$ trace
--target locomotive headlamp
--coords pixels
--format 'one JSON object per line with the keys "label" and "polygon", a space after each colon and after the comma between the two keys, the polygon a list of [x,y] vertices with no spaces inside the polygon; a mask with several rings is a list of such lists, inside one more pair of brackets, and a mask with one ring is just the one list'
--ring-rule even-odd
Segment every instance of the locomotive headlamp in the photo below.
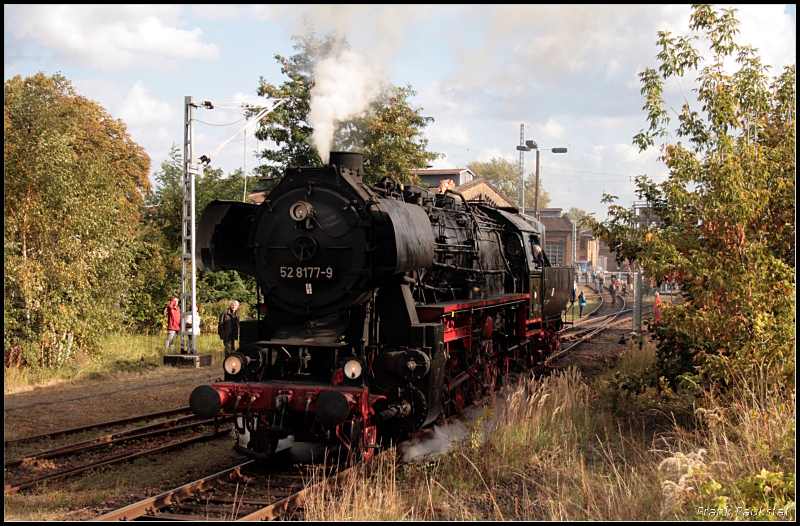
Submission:
{"label": "locomotive headlamp", "polygon": [[237,354],[229,356],[224,360],[223,367],[226,372],[231,375],[235,375],[242,371],[242,370],[245,365],[245,358]]}
{"label": "locomotive headlamp", "polygon": [[312,209],[311,205],[307,202],[303,201],[299,201],[290,206],[289,213],[292,219],[297,222],[303,221],[312,214]]}
{"label": "locomotive headlamp", "polygon": [[343,370],[345,376],[350,380],[354,380],[360,377],[362,373],[363,368],[362,364],[359,360],[355,359],[351,359],[345,363]]}

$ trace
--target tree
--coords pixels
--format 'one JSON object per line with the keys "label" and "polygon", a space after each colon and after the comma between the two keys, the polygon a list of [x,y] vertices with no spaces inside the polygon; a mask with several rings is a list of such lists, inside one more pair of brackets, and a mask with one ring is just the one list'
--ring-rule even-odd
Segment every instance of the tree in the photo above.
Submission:
{"label": "tree", "polygon": [[[479,177],[487,179],[514,203],[518,203],[519,191],[519,162],[497,157],[485,162],[473,161],[466,166]],[[525,190],[525,208],[533,208],[535,201],[535,174],[528,174],[524,180]],[[547,208],[551,200],[549,195],[543,187],[543,183],[540,176],[539,197],[539,209]]]}
{"label": "tree", "polygon": [[574,219],[579,229],[583,229],[588,227],[593,216],[584,210],[577,207],[571,207],[568,212]]}
{"label": "tree", "polygon": [[260,167],[261,174],[265,177],[281,177],[288,166],[321,166],[322,161],[310,141],[312,129],[308,122],[310,91],[314,84],[314,67],[320,59],[336,55],[350,47],[346,38],[333,31],[321,39],[316,37],[313,27],[306,23],[306,31],[304,35],[292,37],[296,54],[288,58],[276,54],[275,58],[281,65],[281,73],[289,77],[280,87],[268,82],[261,76],[257,94],[272,100],[283,99],[285,102],[263,120],[255,136],[262,141],[272,141],[278,146],[277,150],[264,149],[259,155],[271,163]]}
{"label": "tree", "polygon": [[150,160],[142,148],[131,140],[122,121],[113,119],[100,105],[77,94],[68,80],[59,74],[48,77],[41,72],[31,77],[17,76],[5,82],[4,89],[4,240],[5,244],[4,303],[4,343],[7,352],[21,353],[29,364],[51,368],[63,364],[77,348],[87,352],[95,349],[100,333],[117,327],[121,321],[118,305],[136,252],[140,210],[144,195],[150,188],[148,176]]}
{"label": "tree", "polygon": [[410,169],[426,167],[428,162],[439,158],[439,153],[427,151],[427,141],[422,134],[422,129],[435,119],[421,115],[422,108],[415,108],[409,104],[408,99],[416,94],[409,84],[405,87],[393,87],[387,101],[381,104],[374,117],[369,120],[368,130],[364,140],[364,180],[369,183],[375,182],[388,175],[402,182],[411,180]]}
{"label": "tree", "polygon": [[[658,71],[647,67],[640,75],[649,126],[633,138],[642,151],[653,146],[661,138],[660,157],[670,171],[668,180],[657,185],[644,176],[637,177],[638,193],[647,199],[664,223],[645,230],[632,228],[632,212],[614,204],[609,209],[609,219],[601,224],[593,221],[593,230],[611,246],[619,246],[623,256],[638,259],[647,274],[659,281],[677,279],[683,286],[684,305],[667,308],[655,334],[660,340],[657,376],[666,376],[673,384],[688,372],[727,385],[763,372],[764,367],[777,367],[781,374],[770,376],[770,382],[792,382],[794,374],[795,316],[795,95],[796,73],[794,64],[770,81],[756,49],[734,42],[738,24],[734,9],[717,10],[707,5],[694,5],[690,21],[691,36],[674,36],[666,32],[658,32]],[[689,72],[697,73],[696,104],[686,100],[677,116],[678,124],[672,128],[669,108],[678,107],[665,101],[664,81],[676,82],[682,87]],[[702,39],[710,45],[709,65],[699,67],[704,58],[694,45]],[[613,196],[606,196],[606,202],[613,203]],[[735,65],[732,73],[725,67]]]}
{"label": "tree", "polygon": [[[305,35],[292,37],[296,54],[287,59],[279,55],[274,56],[281,65],[281,73],[290,78],[278,86],[261,78],[258,94],[272,100],[285,99],[284,103],[265,118],[256,134],[258,140],[274,142],[279,147],[275,150],[265,150],[259,155],[271,163],[260,168],[261,175],[275,179],[280,178],[288,166],[321,166],[322,161],[310,141],[313,129],[308,122],[311,92],[315,84],[315,69],[320,60],[337,56],[351,48],[347,39],[335,32],[329,33],[322,38],[317,37],[313,27],[306,23]],[[337,124],[333,139],[334,149],[346,151],[363,151],[365,158],[365,180],[373,182],[388,175],[402,181],[410,180],[409,168],[425,167],[429,161],[438,158],[439,154],[427,150],[427,141],[422,135],[422,131],[434,118],[421,116],[422,109],[413,107],[407,99],[416,95],[410,85],[399,87],[384,84],[378,97],[371,104],[369,113]]]}
{"label": "tree", "polygon": [[[159,171],[155,172],[156,188],[147,198],[143,215],[140,249],[137,253],[133,283],[125,297],[125,309],[129,316],[129,322],[136,330],[147,331],[160,328],[164,319],[163,310],[171,297],[180,291],[182,222],[183,212],[183,166],[182,155],[177,145],[173,144],[168,159],[163,162]],[[249,276],[241,276],[235,271],[220,273],[198,271],[197,288],[197,303],[216,302],[223,299],[237,299],[242,302],[255,303],[255,280]],[[225,178],[221,169],[206,167],[195,179],[195,209],[197,222],[205,207],[214,199],[241,200],[243,193],[243,173],[240,168]],[[247,178],[247,192],[252,191],[257,183],[256,178]]]}

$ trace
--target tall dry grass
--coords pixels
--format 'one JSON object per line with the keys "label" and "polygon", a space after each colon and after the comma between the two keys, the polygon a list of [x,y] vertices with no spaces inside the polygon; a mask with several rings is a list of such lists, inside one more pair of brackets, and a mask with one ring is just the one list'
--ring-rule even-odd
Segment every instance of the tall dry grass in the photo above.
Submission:
{"label": "tall dry grass", "polygon": [[[772,384],[769,371],[755,369],[752,377],[733,379],[737,388],[723,394],[704,392],[695,412],[699,428],[694,434],[686,433],[677,435],[670,448],[669,455],[658,467],[662,477],[663,507],[660,514],[665,518],[696,518],[699,514],[705,518],[734,519],[755,518],[763,520],[796,519],[796,400],[794,387],[768,388]],[[718,511],[710,518],[709,509]],[[746,510],[757,510],[754,515]]]}
{"label": "tall dry grass", "polygon": [[658,518],[661,494],[653,456],[647,445],[617,434],[592,405],[592,393],[577,370],[571,369],[548,378],[522,380],[506,392],[506,402],[496,416],[489,411],[474,424],[471,435],[456,445],[447,453],[425,463],[398,465],[392,456],[384,457],[336,492],[315,491],[306,501],[307,520],[514,520],[643,519]]}

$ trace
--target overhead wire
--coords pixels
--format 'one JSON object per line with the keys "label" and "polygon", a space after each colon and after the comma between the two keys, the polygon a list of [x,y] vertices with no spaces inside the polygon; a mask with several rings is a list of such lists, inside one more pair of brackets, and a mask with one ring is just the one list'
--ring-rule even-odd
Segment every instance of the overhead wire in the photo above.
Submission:
{"label": "overhead wire", "polygon": [[[596,172],[558,168],[551,167],[542,165],[542,168],[546,168],[555,170],[602,175],[608,175],[631,179],[631,175],[609,173],[605,171],[605,165],[602,173]],[[470,148],[435,137],[427,135],[428,138],[466,150],[469,152],[485,155],[492,158],[497,157],[497,155]],[[605,164],[606,159],[646,170],[649,170],[643,166],[634,164],[605,157],[589,151],[569,143],[568,154],[573,147],[589,154],[603,159]],[[544,133],[541,134],[560,141],[562,140]],[[662,172],[658,177],[668,177],[669,175]],[[527,125],[525,125],[529,130],[539,133],[537,130],[534,130]]]}
{"label": "overhead wire", "polygon": [[242,117],[242,118],[236,121],[230,123],[224,124],[217,124],[209,123],[195,119],[193,120],[196,122],[207,125],[212,126],[229,126],[237,123],[240,122],[246,118],[247,117]]}

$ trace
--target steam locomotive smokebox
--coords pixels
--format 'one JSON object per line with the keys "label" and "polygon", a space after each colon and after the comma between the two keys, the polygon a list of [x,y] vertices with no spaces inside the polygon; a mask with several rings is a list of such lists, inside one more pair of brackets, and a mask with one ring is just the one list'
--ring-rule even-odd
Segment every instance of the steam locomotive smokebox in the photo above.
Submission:
{"label": "steam locomotive smokebox", "polygon": [[183,366],[196,368],[203,367],[208,367],[212,365],[212,355],[208,354],[193,355],[179,354],[172,355],[164,355],[164,365]]}
{"label": "steam locomotive smokebox", "polygon": [[363,164],[364,156],[362,153],[352,152],[330,152],[330,160],[329,162],[332,167],[333,165],[350,168],[360,179],[363,175]]}

